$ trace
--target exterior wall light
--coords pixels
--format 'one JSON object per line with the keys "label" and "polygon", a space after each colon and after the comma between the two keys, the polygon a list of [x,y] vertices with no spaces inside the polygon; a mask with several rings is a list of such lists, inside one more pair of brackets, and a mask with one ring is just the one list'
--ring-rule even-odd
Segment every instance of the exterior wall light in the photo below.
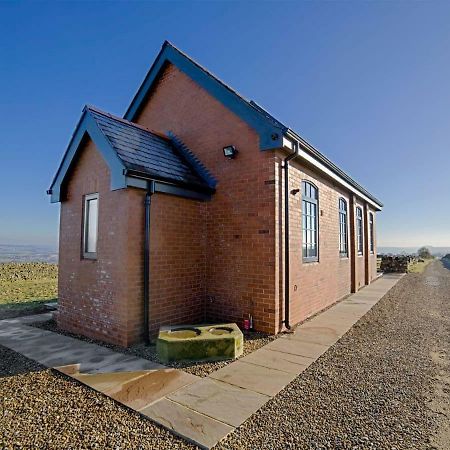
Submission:
{"label": "exterior wall light", "polygon": [[234,159],[236,156],[238,152],[235,146],[231,145],[223,148],[223,152],[225,157],[229,159]]}

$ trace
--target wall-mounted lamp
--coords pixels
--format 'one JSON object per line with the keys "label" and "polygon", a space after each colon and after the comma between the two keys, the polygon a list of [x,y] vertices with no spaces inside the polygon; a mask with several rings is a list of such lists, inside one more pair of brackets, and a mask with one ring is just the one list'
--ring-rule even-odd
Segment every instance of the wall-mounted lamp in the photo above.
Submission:
{"label": "wall-mounted lamp", "polygon": [[234,159],[236,156],[238,152],[235,146],[231,145],[223,148],[223,153],[226,158],[230,159]]}

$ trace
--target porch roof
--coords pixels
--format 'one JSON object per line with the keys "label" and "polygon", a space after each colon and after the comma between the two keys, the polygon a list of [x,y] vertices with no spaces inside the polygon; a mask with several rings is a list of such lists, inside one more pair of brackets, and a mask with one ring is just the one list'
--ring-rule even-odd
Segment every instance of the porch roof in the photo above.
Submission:
{"label": "porch roof", "polygon": [[118,189],[127,187],[129,177],[166,182],[174,185],[209,193],[214,191],[215,181],[202,164],[184,144],[173,135],[166,136],[149,130],[141,126],[90,106],[86,106],[83,110],[82,116],[77,126],[49,191],[52,196],[52,202],[60,202],[61,186],[74,161],[76,154],[87,134],[92,139],[108,164],[111,171],[111,189]]}

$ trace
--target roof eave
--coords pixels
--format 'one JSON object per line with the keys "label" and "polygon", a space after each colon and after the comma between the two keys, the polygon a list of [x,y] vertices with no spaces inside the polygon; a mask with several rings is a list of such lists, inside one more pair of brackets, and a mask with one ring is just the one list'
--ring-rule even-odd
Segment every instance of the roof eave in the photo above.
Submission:
{"label": "roof eave", "polygon": [[206,194],[211,194],[215,193],[215,188],[203,184],[192,182],[174,181],[173,179],[155,175],[146,172],[133,169],[126,169],[124,174],[128,177],[131,177],[148,181],[159,181],[183,188],[199,192]]}
{"label": "roof eave", "polygon": [[[320,170],[330,176],[342,186],[351,191],[370,204],[378,211],[381,211],[384,205],[375,197],[371,194],[331,161],[299,135],[291,129],[288,129],[283,137],[289,141],[296,141],[299,145],[299,152],[298,157],[303,157]],[[287,144],[284,139],[283,144],[283,148],[290,148]]]}
{"label": "roof eave", "polygon": [[88,135],[99,149],[104,157],[110,169],[111,175],[111,190],[121,189],[127,186],[124,173],[125,166],[112,148],[111,145],[98,126],[95,120],[89,112],[88,108],[84,107],[81,117],[73,133],[54,178],[48,191],[51,203],[61,202],[62,186],[66,177],[70,170],[74,161],[78,150],[84,138]]}

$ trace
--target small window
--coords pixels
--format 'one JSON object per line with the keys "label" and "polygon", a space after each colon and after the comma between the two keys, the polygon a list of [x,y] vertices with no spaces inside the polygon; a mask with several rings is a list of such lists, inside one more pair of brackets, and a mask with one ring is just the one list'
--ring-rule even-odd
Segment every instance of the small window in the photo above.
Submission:
{"label": "small window", "polygon": [[341,257],[348,257],[348,242],[347,209],[347,203],[345,199],[341,198],[339,200],[339,252]]}
{"label": "small window", "polygon": [[356,217],[357,239],[357,249],[358,255],[363,255],[363,217],[362,210],[359,206],[356,209]]}
{"label": "small window", "polygon": [[374,251],[374,217],[372,213],[370,213],[369,216],[369,224],[370,242],[370,251],[373,255]]}
{"label": "small window", "polygon": [[318,189],[310,183],[306,181],[302,181],[302,249],[303,261],[318,261]]}
{"label": "small window", "polygon": [[83,242],[83,256],[86,258],[96,258],[97,254],[98,221],[98,193],[85,195],[84,205]]}

